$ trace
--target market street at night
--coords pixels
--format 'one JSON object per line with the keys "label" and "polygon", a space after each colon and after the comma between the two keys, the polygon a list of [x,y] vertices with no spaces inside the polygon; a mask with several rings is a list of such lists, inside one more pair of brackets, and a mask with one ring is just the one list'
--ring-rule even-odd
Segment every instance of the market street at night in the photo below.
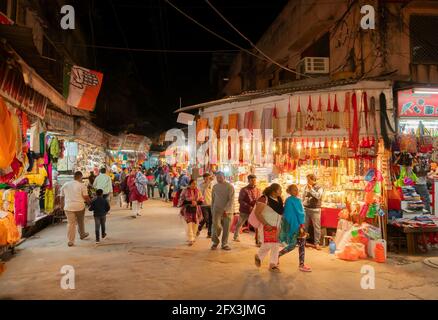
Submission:
{"label": "market street at night", "polygon": [[[29,311],[32,317],[45,316],[50,312],[11,305],[39,301],[63,307],[63,312],[83,312],[86,303],[99,315],[95,319],[114,317],[113,309],[132,312],[139,306],[141,315],[156,319],[238,318],[279,320],[303,310],[305,317],[352,317],[359,313],[378,319],[385,317],[371,304],[378,300],[391,319],[398,319],[396,311],[422,313],[425,308],[405,305],[404,300],[438,300],[438,0],[0,0],[0,320],[8,320],[5,310]],[[356,304],[352,313],[346,314],[348,305]]]}
{"label": "market street at night", "polygon": [[[287,299],[438,299],[437,269],[431,268],[422,263],[424,257],[391,256],[386,264],[363,261],[347,262],[340,260],[329,254],[327,248],[322,251],[306,250],[307,259],[314,269],[312,273],[299,272],[297,266],[297,251],[281,260],[282,272],[277,274],[269,272],[265,263],[259,270],[254,264],[253,257],[257,250],[249,234],[244,234],[240,243],[232,243],[232,251],[212,251],[204,230],[193,247],[188,248],[185,243],[185,224],[178,214],[178,210],[159,200],[151,200],[144,203],[143,215],[136,219],[131,218],[128,210],[114,209],[108,217],[108,239],[96,247],[92,239],[79,242],[72,249],[65,245],[65,223],[47,228],[18,247],[17,254],[6,265],[7,269],[0,279],[0,299],[208,299],[213,300],[246,299],[250,300]],[[73,265],[76,275],[76,290],[63,290],[60,286],[62,265]],[[366,264],[375,267],[375,290],[361,290],[361,267]],[[93,229],[92,218],[87,216],[87,232]]]}

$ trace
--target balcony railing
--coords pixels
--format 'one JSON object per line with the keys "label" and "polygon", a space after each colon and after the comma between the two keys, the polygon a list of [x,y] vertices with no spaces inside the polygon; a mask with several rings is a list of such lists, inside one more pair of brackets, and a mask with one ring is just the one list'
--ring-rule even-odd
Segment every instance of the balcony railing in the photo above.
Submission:
{"label": "balcony railing", "polygon": [[438,62],[434,64],[417,64],[411,63],[410,67],[411,73],[411,79],[413,82],[424,83],[437,83],[438,85]]}

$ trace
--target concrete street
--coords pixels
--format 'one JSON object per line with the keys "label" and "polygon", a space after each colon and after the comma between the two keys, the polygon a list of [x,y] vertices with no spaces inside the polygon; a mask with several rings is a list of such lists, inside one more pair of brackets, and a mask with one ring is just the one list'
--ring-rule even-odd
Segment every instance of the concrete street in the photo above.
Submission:
{"label": "concrete street", "polygon": [[[77,240],[75,247],[68,248],[66,237],[66,222],[45,229],[19,246],[16,255],[6,263],[6,270],[0,277],[0,299],[241,299],[438,299],[438,270],[427,266],[422,262],[424,257],[391,256],[386,264],[380,264],[370,261],[347,262],[339,260],[328,253],[328,247],[319,252],[310,248],[306,252],[306,261],[314,270],[310,273],[298,272],[298,254],[297,250],[282,258],[280,267],[282,272],[277,274],[267,271],[267,260],[259,270],[254,264],[255,247],[252,234],[242,234],[240,243],[231,242],[232,251],[226,252],[222,250],[212,251],[204,229],[194,247],[188,247],[185,243],[185,222],[178,216],[178,210],[159,200],[149,200],[144,204],[143,215],[136,219],[131,218],[129,210],[114,208],[108,217],[107,226],[108,239],[96,247],[94,239],[94,221],[91,215],[87,215],[86,224],[90,237],[84,241]],[[63,265],[74,266],[76,278],[75,290],[63,290],[60,285],[62,275],[60,271]],[[366,264],[375,267],[375,290],[361,290],[361,267]]]}

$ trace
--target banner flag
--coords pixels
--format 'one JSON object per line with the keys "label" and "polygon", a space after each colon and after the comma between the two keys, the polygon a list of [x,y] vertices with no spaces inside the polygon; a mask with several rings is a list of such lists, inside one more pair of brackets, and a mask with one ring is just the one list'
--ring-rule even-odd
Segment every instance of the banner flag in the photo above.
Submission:
{"label": "banner flag", "polygon": [[103,74],[99,72],[91,70],[78,66],[73,66],[71,70],[70,81],[67,103],[69,105],[81,109],[89,111],[93,111],[95,108],[96,101],[101,87],[103,78]]}

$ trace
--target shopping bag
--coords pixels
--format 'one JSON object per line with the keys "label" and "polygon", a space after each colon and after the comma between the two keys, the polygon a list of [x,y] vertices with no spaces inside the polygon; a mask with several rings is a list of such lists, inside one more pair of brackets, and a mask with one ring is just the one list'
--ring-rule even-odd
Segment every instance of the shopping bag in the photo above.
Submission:
{"label": "shopping bag", "polygon": [[233,234],[235,232],[237,224],[239,220],[239,215],[234,215],[233,217],[232,224],[230,230]]}
{"label": "shopping bag", "polygon": [[257,229],[260,227],[261,223],[258,219],[255,213],[255,207],[254,207],[249,216],[248,221],[250,225]]}
{"label": "shopping bag", "polygon": [[267,230],[267,226],[265,226],[263,227],[264,243],[274,243],[278,242],[278,228],[276,227],[272,227],[272,225],[270,230]]}

